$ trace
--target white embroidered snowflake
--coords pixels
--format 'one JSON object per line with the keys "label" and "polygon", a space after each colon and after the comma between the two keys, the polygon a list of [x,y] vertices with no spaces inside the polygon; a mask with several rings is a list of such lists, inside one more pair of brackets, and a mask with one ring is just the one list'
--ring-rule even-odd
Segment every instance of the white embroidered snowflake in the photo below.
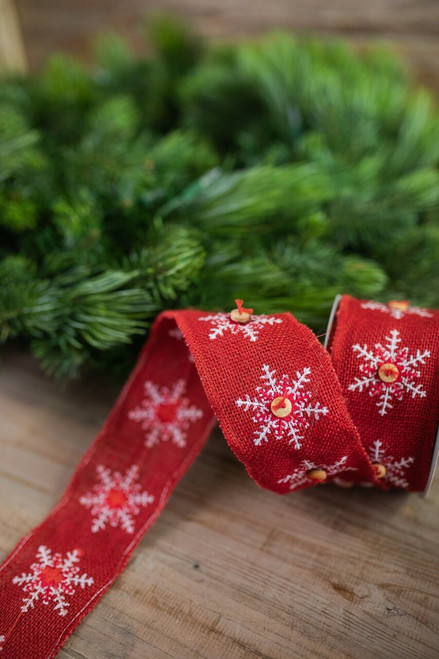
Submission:
{"label": "white embroidered snowflake", "polygon": [[3,648],[3,644],[5,641],[5,637],[4,635],[0,635],[0,652],[1,652]]}
{"label": "white embroidered snowflake", "polygon": [[74,595],[78,587],[83,589],[87,586],[91,586],[94,582],[93,578],[84,573],[79,575],[80,570],[78,566],[82,553],[78,548],[68,552],[65,557],[58,553],[53,554],[51,549],[41,544],[36,553],[37,562],[31,564],[29,573],[24,573],[20,576],[15,576],[11,581],[21,587],[27,596],[23,598],[21,610],[26,613],[30,608],[34,608],[34,604],[41,599],[42,604],[54,603],[53,610],[58,612],[60,616],[65,616],[68,612],[69,603],[66,598]]}
{"label": "white embroidered snowflake", "polygon": [[99,482],[93,486],[92,491],[80,497],[79,501],[82,505],[91,510],[93,516],[91,530],[94,533],[104,529],[108,523],[112,527],[120,526],[126,533],[133,534],[135,525],[133,517],[139,514],[141,508],[147,506],[154,501],[154,497],[145,491],[141,491],[141,485],[134,482],[138,479],[139,468],[135,465],[129,468],[123,477],[119,472],[113,472],[109,469],[99,464],[97,471]]}
{"label": "white embroidered snowflake", "polygon": [[261,315],[254,315],[248,323],[238,323],[231,320],[229,313],[217,313],[219,314],[210,315],[198,318],[201,321],[210,323],[209,339],[213,340],[222,336],[228,332],[233,335],[242,334],[252,342],[256,342],[261,328],[267,325],[272,326],[275,324],[281,324],[282,320],[273,316]]}
{"label": "white embroidered snowflake", "polygon": [[[320,416],[328,414],[328,409],[319,402],[312,403],[312,394],[304,389],[305,385],[310,381],[311,368],[305,367],[302,372],[297,371],[295,380],[287,375],[282,375],[279,379],[275,377],[275,370],[271,370],[265,363],[262,367],[262,374],[260,378],[263,384],[256,388],[256,394],[253,398],[246,394],[245,398],[236,400],[236,405],[244,410],[254,412],[253,422],[259,426],[254,432],[254,444],[257,446],[267,441],[272,437],[277,440],[287,439],[289,444],[293,444],[296,449],[301,448],[302,432],[310,426],[310,419],[319,420]],[[277,397],[282,397],[291,403],[291,411],[289,415],[282,418],[277,417],[271,410],[271,404]]]}
{"label": "white embroidered snowflake", "polygon": [[383,479],[385,482],[396,487],[405,489],[409,487],[409,484],[405,477],[406,476],[405,472],[414,461],[413,457],[402,458],[397,460],[392,456],[388,456],[383,448],[383,444],[380,440],[376,440],[372,445],[369,452],[369,456],[372,462],[384,465],[386,469],[386,473]]}
{"label": "white embroidered snowflake", "polygon": [[399,320],[405,316],[406,314],[411,315],[417,315],[423,317],[429,318],[433,317],[433,314],[429,313],[428,310],[418,307],[409,305],[406,309],[402,309],[385,304],[377,302],[370,301],[361,304],[361,308],[367,309],[374,310],[390,314],[392,318]]}
{"label": "white embroidered snowflake", "polygon": [[184,396],[185,390],[185,384],[183,380],[178,380],[171,389],[165,386],[161,387],[148,380],[144,383],[145,397],[139,406],[129,412],[129,418],[140,423],[142,428],[145,432],[145,443],[147,447],[151,447],[162,441],[170,441],[179,447],[185,447],[187,432],[190,425],[202,417],[204,412],[191,404],[188,398]]}
{"label": "white embroidered snowflake", "polygon": [[[179,328],[175,327],[176,328],[173,328],[168,331],[168,335],[178,341],[183,341],[184,339],[183,335]],[[194,360],[191,353],[190,353],[188,349],[187,354],[189,362],[194,363]]]}
{"label": "white embroidered snowflake", "polygon": [[[430,350],[417,350],[415,355],[410,355],[408,347],[400,347],[401,339],[398,330],[394,329],[385,338],[385,344],[377,343],[372,350],[366,345],[354,344],[353,350],[357,357],[362,362],[359,367],[361,377],[355,377],[355,381],[348,386],[348,390],[362,392],[369,389],[369,396],[380,396],[377,405],[382,416],[394,407],[392,403],[394,399],[398,401],[402,400],[405,394],[411,394],[412,398],[418,397],[425,397],[426,393],[421,383],[415,383],[422,376],[418,366],[425,365],[425,361],[430,355]],[[378,369],[385,364],[395,365],[398,372],[397,378],[392,382],[383,382],[379,376]]]}
{"label": "white embroidered snowflake", "polygon": [[173,338],[174,338],[179,341],[182,341],[183,339],[183,335],[181,331],[178,327],[174,327],[168,330],[168,335]]}
{"label": "white embroidered snowflake", "polygon": [[[323,469],[326,473],[327,477],[330,477],[342,472],[349,471],[355,471],[356,467],[346,467],[344,466],[347,460],[347,456],[345,456],[331,465],[319,465],[307,460],[303,461],[298,468],[294,472],[279,480],[278,481],[279,484],[288,483],[291,491],[297,489],[306,484],[310,485],[313,481],[309,477],[309,471],[316,469]],[[315,481],[316,484],[319,481]]]}

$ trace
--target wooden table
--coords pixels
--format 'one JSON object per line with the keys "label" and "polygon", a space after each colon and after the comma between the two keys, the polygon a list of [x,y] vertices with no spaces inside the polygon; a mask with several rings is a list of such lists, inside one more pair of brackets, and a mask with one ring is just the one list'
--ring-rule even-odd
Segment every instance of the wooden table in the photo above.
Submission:
{"label": "wooden table", "polygon": [[[272,657],[285,659],[291,657],[422,658],[439,656],[439,478],[426,501],[417,496],[357,489],[348,491],[327,485],[283,498],[257,488],[231,453],[219,432],[215,432],[200,457],[176,489],[165,511],[139,546],[125,572],[76,631],[58,656],[62,658],[124,659]],[[47,514],[62,492],[77,463],[106,416],[117,393],[94,382],[72,384],[65,388],[44,378],[28,355],[13,351],[4,357],[0,375],[0,559],[4,558],[21,536]]]}

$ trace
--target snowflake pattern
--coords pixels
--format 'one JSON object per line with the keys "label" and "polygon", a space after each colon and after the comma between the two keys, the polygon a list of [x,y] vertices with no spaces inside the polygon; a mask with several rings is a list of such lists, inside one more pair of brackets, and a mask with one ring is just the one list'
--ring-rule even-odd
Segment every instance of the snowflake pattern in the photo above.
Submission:
{"label": "snowflake pattern", "polygon": [[[174,327],[168,331],[168,336],[177,340],[178,341],[183,341],[184,339],[183,335],[179,328],[178,327]],[[191,354],[188,349],[187,354],[189,362],[194,363],[194,360],[192,354]]]}
{"label": "snowflake pattern", "polygon": [[[354,344],[353,351],[362,362],[359,367],[361,377],[355,377],[355,381],[348,386],[349,391],[355,391],[362,392],[368,389],[370,396],[380,396],[377,405],[381,417],[393,408],[393,400],[401,401],[405,394],[411,394],[412,398],[418,397],[425,397],[426,393],[421,384],[416,382],[420,378],[421,373],[418,367],[426,364],[425,360],[430,356],[430,351],[425,349],[422,353],[418,348],[415,355],[410,355],[408,347],[400,347],[401,339],[398,330],[394,329],[385,338],[385,344],[377,343],[373,350],[366,345]],[[397,377],[394,382],[386,382],[381,379],[378,373],[379,368],[387,363],[396,367]]]}
{"label": "snowflake pattern", "polygon": [[68,612],[69,603],[66,598],[74,595],[78,587],[83,589],[87,586],[91,586],[94,582],[93,578],[84,573],[79,575],[80,570],[78,564],[83,551],[77,549],[67,552],[65,557],[58,553],[53,554],[51,549],[41,544],[36,553],[37,561],[30,566],[30,572],[13,577],[12,582],[20,586],[27,596],[23,597],[21,610],[25,612],[34,607],[35,603],[41,599],[42,604],[46,605],[50,603],[54,604],[53,610],[58,612],[60,616],[65,616]]}
{"label": "snowflake pattern", "polygon": [[0,635],[0,652],[2,651],[4,642],[5,642],[5,637],[4,635]]}
{"label": "snowflake pattern", "polygon": [[93,486],[92,491],[79,498],[81,504],[90,510],[93,517],[91,531],[95,533],[106,528],[107,523],[112,527],[120,526],[127,534],[133,534],[135,526],[133,517],[138,515],[141,508],[145,507],[154,502],[154,497],[145,491],[141,491],[141,485],[135,482],[138,478],[139,470],[136,464],[129,468],[123,477],[119,472],[113,472],[109,469],[99,464],[97,471],[99,482]]}
{"label": "snowflake pattern", "polygon": [[384,465],[386,469],[386,473],[383,478],[383,481],[390,485],[399,488],[407,489],[410,485],[406,479],[406,471],[414,461],[413,457],[402,458],[397,460],[392,456],[387,455],[380,440],[376,440],[372,445],[369,452],[369,456],[372,462]]}
{"label": "snowflake pattern", "polygon": [[161,441],[169,441],[181,448],[186,445],[187,430],[191,424],[195,422],[203,416],[203,411],[190,404],[189,399],[184,396],[185,390],[184,380],[179,380],[170,388],[165,386],[161,387],[148,380],[144,384],[145,398],[139,406],[129,412],[129,418],[139,423],[145,432],[145,446],[150,447],[156,445]]}
{"label": "snowflake pattern", "polygon": [[427,318],[431,318],[434,316],[426,309],[408,305],[406,309],[400,308],[399,307],[372,301],[369,301],[361,304],[362,308],[380,312],[390,314],[392,318],[399,320],[403,318],[406,314],[411,315],[416,315]]}
{"label": "snowflake pattern", "polygon": [[[295,380],[287,375],[283,375],[279,378],[275,377],[276,370],[270,370],[269,365],[263,364],[260,378],[263,384],[256,388],[256,394],[253,398],[246,394],[245,398],[236,400],[236,405],[246,411],[253,411],[252,421],[259,426],[254,432],[254,443],[257,447],[263,442],[267,442],[272,437],[277,440],[287,439],[289,444],[293,445],[295,449],[301,449],[302,432],[310,426],[310,419],[319,420],[321,416],[328,414],[328,409],[316,401],[313,406],[311,392],[305,390],[305,386],[310,380],[311,369],[307,367],[301,371],[297,371]],[[271,403],[280,396],[291,403],[291,412],[286,416],[282,418],[277,417],[271,410]]]}
{"label": "snowflake pattern", "polygon": [[199,320],[210,323],[209,336],[211,340],[221,337],[228,332],[233,335],[242,334],[252,342],[257,341],[260,330],[265,326],[272,326],[276,324],[281,324],[282,320],[273,316],[261,315],[256,315],[252,316],[250,321],[246,323],[239,323],[232,321],[229,313],[219,313],[217,314],[200,317]]}
{"label": "snowflake pattern", "polygon": [[183,339],[183,335],[181,331],[178,327],[174,327],[168,330],[168,335],[173,338],[179,341],[182,341]]}
{"label": "snowflake pattern", "polygon": [[346,467],[347,456],[345,456],[331,465],[319,465],[307,460],[303,461],[298,468],[292,473],[277,481],[279,484],[288,483],[290,491],[296,490],[305,485],[315,484],[319,483],[309,478],[309,472],[316,469],[321,469],[326,472],[327,478],[346,471],[356,471],[356,467]]}

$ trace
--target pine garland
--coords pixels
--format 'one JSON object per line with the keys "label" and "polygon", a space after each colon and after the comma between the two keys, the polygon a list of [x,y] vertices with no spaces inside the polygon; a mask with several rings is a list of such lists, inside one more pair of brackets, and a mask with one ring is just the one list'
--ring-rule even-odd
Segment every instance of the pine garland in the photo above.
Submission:
{"label": "pine garland", "polygon": [[208,309],[228,309],[234,297],[242,297],[259,313],[288,310],[320,332],[324,326],[335,292],[386,300],[400,296],[420,305],[439,306],[439,116],[427,91],[415,89],[401,63],[389,52],[373,50],[359,57],[345,44],[275,34],[256,42],[208,47],[174,20],[160,18],[150,21],[148,39],[155,53],[140,60],[133,57],[127,44],[114,35],[99,39],[96,45],[96,65],[91,72],[68,56],[54,56],[38,76],[2,79],[0,85],[0,337],[3,342],[15,337],[28,341],[47,373],[74,378],[85,365],[96,365],[105,372],[124,371],[152,319],[163,308],[192,305]]}

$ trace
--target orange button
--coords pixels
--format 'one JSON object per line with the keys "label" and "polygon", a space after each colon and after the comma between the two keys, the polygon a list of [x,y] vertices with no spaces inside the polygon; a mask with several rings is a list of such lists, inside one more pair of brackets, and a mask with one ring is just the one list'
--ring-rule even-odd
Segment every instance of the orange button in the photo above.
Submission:
{"label": "orange button", "polygon": [[384,363],[379,367],[378,371],[378,375],[381,380],[385,383],[393,383],[398,379],[399,375],[399,371],[398,367],[394,364],[390,363]]}
{"label": "orange button", "polygon": [[386,466],[380,463],[373,463],[374,470],[376,478],[380,479],[384,477],[386,475],[387,471]]}
{"label": "orange button", "polygon": [[274,399],[271,403],[271,411],[276,417],[283,418],[287,417],[291,413],[292,409],[292,404],[290,400],[284,396],[279,396]]}
{"label": "orange button", "polygon": [[323,482],[327,479],[327,472],[323,469],[314,469],[308,472],[308,477],[312,480],[318,482],[318,483]]}
{"label": "orange button", "polygon": [[241,311],[238,308],[234,309],[230,312],[230,319],[234,322],[245,324],[249,322],[251,318],[251,314],[245,311]]}
{"label": "orange button", "polygon": [[405,312],[409,309],[409,301],[401,301],[393,300],[388,302],[388,307],[392,309],[399,310]]}

